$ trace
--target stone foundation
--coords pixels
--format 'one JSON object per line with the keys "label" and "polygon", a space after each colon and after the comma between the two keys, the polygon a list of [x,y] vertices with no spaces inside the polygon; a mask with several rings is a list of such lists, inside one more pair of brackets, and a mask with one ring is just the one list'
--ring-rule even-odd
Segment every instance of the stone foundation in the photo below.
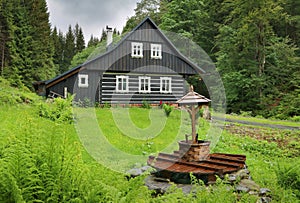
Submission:
{"label": "stone foundation", "polygon": [[210,141],[207,141],[199,140],[198,143],[193,144],[191,141],[185,142],[187,141],[179,141],[179,155],[182,160],[190,162],[197,161],[201,161],[207,159],[208,155],[209,157],[210,149]]}

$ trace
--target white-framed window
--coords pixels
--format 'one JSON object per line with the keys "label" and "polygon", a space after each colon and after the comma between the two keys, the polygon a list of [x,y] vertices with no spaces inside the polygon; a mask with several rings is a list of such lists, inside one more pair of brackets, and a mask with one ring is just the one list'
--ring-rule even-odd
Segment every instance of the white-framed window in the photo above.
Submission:
{"label": "white-framed window", "polygon": [[160,92],[163,93],[171,93],[172,91],[172,78],[170,77],[161,77],[160,80]]}
{"label": "white-framed window", "polygon": [[151,78],[146,76],[139,76],[139,92],[142,93],[150,93],[151,91]]}
{"label": "white-framed window", "polygon": [[78,77],[78,87],[88,87],[88,75],[86,74],[79,74]]}
{"label": "white-framed window", "polygon": [[154,59],[161,59],[162,57],[162,48],[161,44],[151,44],[151,58]]}
{"label": "white-framed window", "polygon": [[121,75],[123,76],[116,76],[116,92],[124,93],[129,91],[129,77],[127,76]]}
{"label": "white-framed window", "polygon": [[132,48],[131,55],[132,57],[141,58],[143,57],[143,43],[133,42],[131,44],[131,50]]}

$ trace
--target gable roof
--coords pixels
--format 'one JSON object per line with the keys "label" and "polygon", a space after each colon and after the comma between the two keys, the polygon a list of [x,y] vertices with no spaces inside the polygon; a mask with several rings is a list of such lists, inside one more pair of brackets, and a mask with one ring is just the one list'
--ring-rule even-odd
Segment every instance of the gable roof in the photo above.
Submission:
{"label": "gable roof", "polygon": [[181,53],[157,26],[150,17],[147,17],[142,21],[130,32],[125,35],[116,45],[112,46],[110,46],[108,50],[104,53],[95,58],[88,61],[63,73],[62,74],[57,76],[52,79],[45,81],[36,82],[35,84],[39,84],[43,83],[45,84],[47,88],[52,86],[63,80],[68,78],[73,75],[84,69],[84,66],[89,64],[107,55],[116,49],[136,31],[143,25],[147,22],[151,24],[153,28],[157,30],[159,34],[172,49],[177,55],[181,59],[188,64],[192,66],[196,73],[197,72],[201,71],[199,72],[205,73],[205,71],[198,66],[193,62]]}

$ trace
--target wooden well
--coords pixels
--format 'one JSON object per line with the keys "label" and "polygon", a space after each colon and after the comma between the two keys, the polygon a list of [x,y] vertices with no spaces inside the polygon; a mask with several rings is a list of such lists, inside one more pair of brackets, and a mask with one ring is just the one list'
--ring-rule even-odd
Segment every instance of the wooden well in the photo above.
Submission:
{"label": "wooden well", "polygon": [[181,159],[188,162],[199,161],[205,160],[209,156],[210,150],[210,141],[207,141],[199,140],[198,143],[192,143],[191,141],[185,142],[187,141],[179,141],[179,157],[181,157]]}

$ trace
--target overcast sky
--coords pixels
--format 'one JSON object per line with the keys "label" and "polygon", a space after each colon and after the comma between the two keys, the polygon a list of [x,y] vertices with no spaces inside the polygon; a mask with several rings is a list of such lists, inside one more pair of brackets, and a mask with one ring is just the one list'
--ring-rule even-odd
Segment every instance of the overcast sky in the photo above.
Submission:
{"label": "overcast sky", "polygon": [[50,22],[53,28],[55,26],[64,33],[66,33],[70,24],[74,29],[76,22],[83,30],[86,43],[90,38],[91,34],[96,37],[100,37],[103,28],[105,28],[107,24],[112,27],[116,27],[118,31],[121,31],[125,24],[128,18],[134,15],[134,11],[137,2],[140,2],[140,0],[47,0],[48,10],[50,14]]}

